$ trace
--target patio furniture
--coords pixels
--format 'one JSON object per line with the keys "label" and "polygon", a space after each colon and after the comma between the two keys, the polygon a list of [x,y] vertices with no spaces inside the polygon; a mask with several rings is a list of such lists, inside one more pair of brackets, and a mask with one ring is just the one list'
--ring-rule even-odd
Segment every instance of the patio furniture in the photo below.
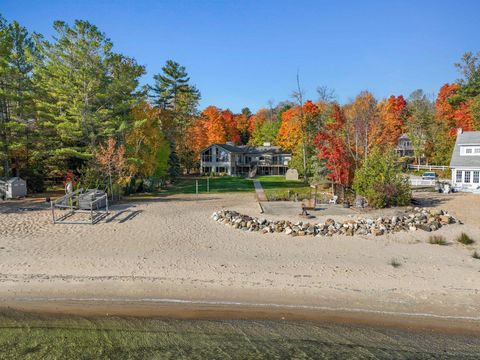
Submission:
{"label": "patio furniture", "polygon": [[[55,224],[95,224],[108,216],[109,212],[108,207],[108,197],[105,192],[97,189],[87,189],[85,192],[82,188],[67,194],[56,200],[50,202],[51,206],[53,222]],[[83,220],[72,218],[78,213],[84,213],[88,214],[87,219]],[[62,210],[67,212],[57,217],[55,213]]]}

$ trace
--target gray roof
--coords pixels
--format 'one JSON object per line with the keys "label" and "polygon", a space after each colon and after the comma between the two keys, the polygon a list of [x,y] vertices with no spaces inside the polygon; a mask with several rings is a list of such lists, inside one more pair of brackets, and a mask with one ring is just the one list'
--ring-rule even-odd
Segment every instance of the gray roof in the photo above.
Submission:
{"label": "gray roof", "polygon": [[212,144],[206,148],[201,151],[202,152],[214,145],[218,146],[228,151],[233,153],[250,154],[286,154],[290,155],[291,152],[284,150],[277,146],[259,146],[241,145],[237,146],[228,144]]}
{"label": "gray roof", "polygon": [[452,155],[450,165],[450,167],[476,167],[480,168],[480,156],[474,156],[476,155],[468,156],[460,156],[460,149],[461,145],[476,145],[480,146],[480,131],[471,131],[469,132],[464,132],[458,135],[456,141]]}

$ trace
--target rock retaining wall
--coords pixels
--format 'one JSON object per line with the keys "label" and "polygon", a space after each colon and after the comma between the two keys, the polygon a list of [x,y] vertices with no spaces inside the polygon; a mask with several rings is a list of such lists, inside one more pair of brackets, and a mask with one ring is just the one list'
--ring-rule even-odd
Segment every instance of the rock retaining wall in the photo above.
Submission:
{"label": "rock retaining wall", "polygon": [[213,213],[212,217],[215,221],[246,231],[259,231],[263,233],[283,233],[294,236],[314,235],[315,236],[331,236],[335,234],[351,236],[356,235],[372,235],[376,236],[403,231],[413,231],[418,230],[429,231],[435,231],[443,226],[462,222],[442,210],[430,210],[418,208],[409,208],[401,215],[390,217],[380,217],[376,219],[366,218],[362,218],[350,219],[342,221],[336,221],[332,219],[328,219],[323,223],[294,222],[282,220],[275,221],[243,215],[235,211],[228,210],[224,210]]}

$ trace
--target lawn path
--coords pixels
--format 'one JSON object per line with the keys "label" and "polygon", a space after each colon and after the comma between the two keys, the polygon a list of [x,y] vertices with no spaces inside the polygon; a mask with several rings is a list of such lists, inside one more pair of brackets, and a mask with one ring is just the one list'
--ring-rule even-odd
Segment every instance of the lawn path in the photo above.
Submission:
{"label": "lawn path", "polygon": [[255,179],[254,178],[253,182],[258,200],[259,201],[268,201],[260,181]]}

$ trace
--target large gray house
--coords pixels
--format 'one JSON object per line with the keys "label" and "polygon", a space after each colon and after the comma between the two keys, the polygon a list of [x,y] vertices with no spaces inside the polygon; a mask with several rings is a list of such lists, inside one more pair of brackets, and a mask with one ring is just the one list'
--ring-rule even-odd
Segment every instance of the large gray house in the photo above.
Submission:
{"label": "large gray house", "polygon": [[268,143],[264,143],[264,146],[251,146],[247,145],[237,146],[229,142],[225,144],[213,144],[202,150],[200,154],[200,171],[202,174],[215,173],[223,173],[236,176],[247,176],[252,177],[258,175],[284,175],[288,169],[288,164],[291,159],[291,153],[276,146],[272,146]]}
{"label": "large gray house", "polygon": [[480,131],[476,131],[464,132],[460,129],[458,129],[456,143],[452,155],[450,165],[452,172],[452,186],[456,189],[462,191],[471,191],[475,192],[480,191]]}

